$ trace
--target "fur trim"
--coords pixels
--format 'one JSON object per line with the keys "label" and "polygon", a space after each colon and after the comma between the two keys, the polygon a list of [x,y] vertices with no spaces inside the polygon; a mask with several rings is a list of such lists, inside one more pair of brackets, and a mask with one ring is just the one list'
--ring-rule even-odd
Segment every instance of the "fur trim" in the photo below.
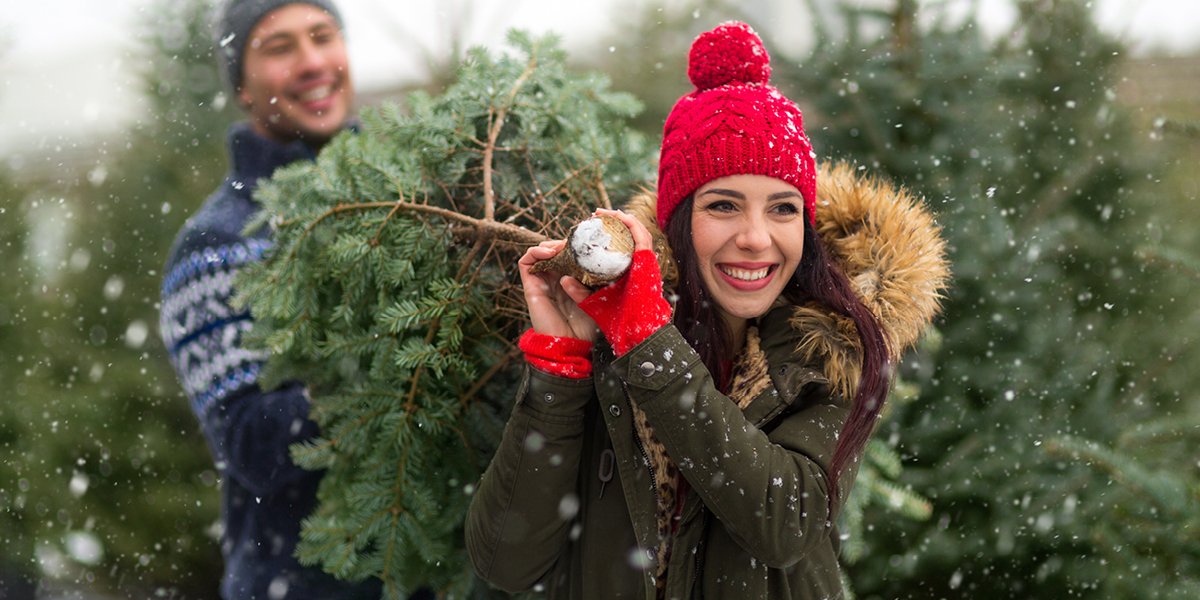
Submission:
{"label": "fur trim", "polygon": [[658,260],[664,283],[664,288],[672,288],[678,282],[678,268],[664,232],[658,227],[656,214],[657,196],[653,191],[643,189],[640,193],[634,195],[622,210],[631,214],[646,226],[653,238],[653,248]]}
{"label": "fur trim", "polygon": [[894,358],[916,341],[940,309],[940,302],[950,276],[944,241],[932,214],[909,192],[877,178],[859,178],[851,165],[842,163],[832,167],[823,165],[819,175],[818,232],[865,304],[876,316],[885,332]]}
{"label": "fur trim", "polygon": [[[940,228],[929,211],[906,190],[874,177],[860,177],[850,164],[841,163],[834,166],[822,165],[818,177],[817,230],[831,256],[850,280],[857,294],[876,317],[887,339],[890,357],[893,362],[917,340],[939,310],[950,273]],[[797,347],[797,353],[809,359],[820,358],[832,386],[848,397],[855,392],[861,367],[861,348],[855,327],[849,319],[830,313],[821,306],[797,307],[791,321],[793,327],[806,334]]]}

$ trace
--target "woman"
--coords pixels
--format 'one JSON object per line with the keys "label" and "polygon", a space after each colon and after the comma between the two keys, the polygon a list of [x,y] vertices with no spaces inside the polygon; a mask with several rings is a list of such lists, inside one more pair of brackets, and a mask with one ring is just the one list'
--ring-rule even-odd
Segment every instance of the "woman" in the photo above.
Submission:
{"label": "woman", "polygon": [[633,263],[624,278],[594,293],[572,278],[530,274],[530,266],[563,250],[562,241],[531,248],[518,263],[533,328],[519,340],[530,367],[497,454],[480,482],[466,522],[467,549],[479,575],[506,590],[543,589],[550,598],[836,598],[842,596],[834,521],[856,474],[856,462],[887,397],[890,364],[932,318],[946,273],[941,241],[930,217],[906,197],[874,182],[857,181],[849,167],[818,173],[798,108],[769,85],[769,61],[758,36],[743,23],[727,23],[696,38],[689,59],[689,76],[698,89],[680,99],[665,122],[657,198],[636,199],[630,214],[604,210],[628,225],[635,242]]}

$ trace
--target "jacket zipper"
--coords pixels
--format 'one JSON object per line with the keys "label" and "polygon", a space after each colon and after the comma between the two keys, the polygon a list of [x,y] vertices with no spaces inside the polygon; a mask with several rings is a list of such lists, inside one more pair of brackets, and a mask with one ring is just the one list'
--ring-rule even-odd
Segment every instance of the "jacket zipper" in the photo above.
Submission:
{"label": "jacket zipper", "polygon": [[[631,428],[632,437],[643,459],[643,463],[650,475],[652,484],[651,489],[655,495],[655,504],[657,507],[657,479],[646,451],[637,432],[637,428],[632,409],[632,401],[630,401],[631,413],[630,418],[632,427]],[[627,383],[622,380],[622,390],[625,398],[629,399],[630,397]]]}
{"label": "jacket zipper", "polygon": [[[704,549],[704,541],[703,534],[694,549],[694,556],[693,583],[690,592],[689,599],[693,600],[702,598],[702,587],[701,583],[704,565],[703,557]],[[701,523],[692,525],[693,528],[699,526],[703,533],[704,508],[701,507],[698,514],[693,518],[701,520]]]}
{"label": "jacket zipper", "polygon": [[635,429],[633,432],[634,441],[643,459],[643,463],[649,474],[651,479],[651,489],[655,494],[655,502],[657,507],[657,478],[646,451]]}
{"label": "jacket zipper", "polygon": [[[631,411],[630,419],[631,421],[631,434],[634,442],[643,460],[643,464],[650,476],[651,484],[650,490],[656,507],[658,502],[657,491],[657,478],[646,451],[637,432],[634,416]],[[628,391],[628,384],[622,380],[622,390],[623,394],[626,399],[630,398]],[[657,557],[657,543],[654,548],[654,556]],[[632,412],[632,401],[630,401],[631,410]]]}

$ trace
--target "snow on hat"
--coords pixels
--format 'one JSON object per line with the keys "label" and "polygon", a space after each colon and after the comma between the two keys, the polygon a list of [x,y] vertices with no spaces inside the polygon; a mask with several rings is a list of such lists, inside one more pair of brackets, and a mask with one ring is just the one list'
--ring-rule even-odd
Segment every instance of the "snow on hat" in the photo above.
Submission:
{"label": "snow on hat", "polygon": [[329,13],[341,28],[343,24],[339,13],[333,2],[328,0],[225,0],[218,13],[214,28],[216,45],[215,52],[222,75],[230,87],[235,93],[240,89],[243,79],[242,73],[245,47],[252,30],[268,13],[286,5],[299,3],[313,5]]}
{"label": "snow on hat", "polygon": [[804,131],[802,115],[797,106],[770,84],[770,59],[761,39],[748,24],[730,21],[699,35],[693,43],[689,55],[688,75],[696,90],[680,98],[666,119],[659,165],[657,216],[659,226],[665,229],[672,214],[682,200],[709,181],[730,175],[755,174],[773,177],[795,186],[803,195],[805,211],[811,223],[815,221],[816,177],[814,152]]}

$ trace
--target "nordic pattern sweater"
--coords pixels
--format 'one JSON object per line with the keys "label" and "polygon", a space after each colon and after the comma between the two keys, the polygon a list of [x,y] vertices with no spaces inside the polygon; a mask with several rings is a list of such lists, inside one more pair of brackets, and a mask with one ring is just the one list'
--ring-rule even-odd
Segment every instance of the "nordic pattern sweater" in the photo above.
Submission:
{"label": "nordic pattern sweater", "polygon": [[243,335],[253,327],[250,315],[231,306],[234,276],[244,265],[261,259],[271,244],[266,228],[246,237],[242,232],[246,222],[261,208],[251,197],[261,178],[269,178],[276,169],[297,161],[315,159],[315,151],[299,141],[284,145],[258,136],[245,122],[232,126],[227,137],[232,168],[222,183],[177,235],[166,266],[162,290],[160,331],[169,356],[204,433],[222,480],[222,525],[221,549],[226,566],[220,592],[224,598],[379,598],[378,580],[355,586],[337,580],[315,568],[302,567],[293,556],[302,520],[314,509],[321,473],[304,470],[291,463],[288,446],[316,436],[318,427],[309,417],[309,401],[304,385],[293,381],[269,392],[258,386],[258,376],[265,356],[242,346]]}

